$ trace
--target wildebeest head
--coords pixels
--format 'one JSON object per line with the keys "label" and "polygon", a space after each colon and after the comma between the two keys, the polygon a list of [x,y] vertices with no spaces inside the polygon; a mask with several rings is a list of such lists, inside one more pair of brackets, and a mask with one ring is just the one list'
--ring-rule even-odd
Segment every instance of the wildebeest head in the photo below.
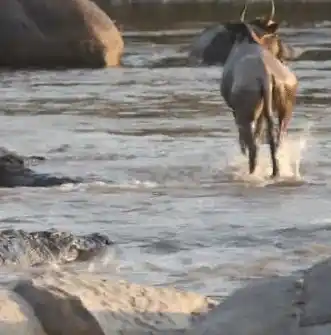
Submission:
{"label": "wildebeest head", "polygon": [[[192,63],[203,63],[209,65],[220,64],[224,65],[225,62],[232,48],[235,38],[234,34],[228,29],[230,25],[234,23],[245,22],[245,18],[247,10],[247,4],[246,2],[240,14],[239,20],[231,22],[228,22],[222,25],[218,25],[207,28],[194,40],[190,48],[189,57],[189,61]],[[270,50],[276,57],[282,60],[293,60],[299,57],[302,52],[283,42],[277,33],[279,23],[273,21],[275,10],[274,2],[271,0],[271,9],[269,15],[262,17],[257,17],[253,20],[247,21],[258,36],[268,35],[268,38],[264,38],[264,46]]]}
{"label": "wildebeest head", "polygon": [[[251,21],[247,25],[244,21],[244,17],[242,14],[240,22],[229,22],[224,24],[224,26],[229,35],[231,39],[231,47],[229,51],[230,52],[233,45],[240,35],[247,38],[249,37],[254,39],[260,44],[266,48],[277,58],[282,61],[288,59],[289,55],[289,47],[282,41],[277,33],[280,24],[272,20],[274,13],[274,7],[273,5],[270,17],[264,18],[257,18]],[[227,51],[223,47],[225,59],[225,62],[229,53],[226,56]]]}

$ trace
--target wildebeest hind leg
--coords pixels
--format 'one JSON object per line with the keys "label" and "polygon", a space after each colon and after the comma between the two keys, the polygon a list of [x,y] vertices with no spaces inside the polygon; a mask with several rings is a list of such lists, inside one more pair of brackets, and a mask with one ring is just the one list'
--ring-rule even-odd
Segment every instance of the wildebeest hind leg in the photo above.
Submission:
{"label": "wildebeest hind leg", "polygon": [[283,91],[279,92],[276,102],[278,111],[278,119],[279,123],[278,132],[277,145],[277,149],[279,148],[283,140],[288,128],[289,123],[292,117],[294,107],[296,99],[297,85],[293,87],[286,87]]}
{"label": "wildebeest hind leg", "polygon": [[250,123],[242,126],[241,127],[242,137],[245,143],[248,148],[249,156],[249,173],[252,174],[254,173],[256,168],[257,162],[257,146],[253,133],[252,124]]}
{"label": "wildebeest hind leg", "polygon": [[243,136],[243,133],[241,132],[239,132],[239,141],[241,153],[242,153],[245,157],[247,153],[246,152],[247,147],[246,146],[245,140]]}
{"label": "wildebeest hind leg", "polygon": [[257,140],[260,144],[263,143],[263,138],[265,134],[264,119],[262,114],[257,120],[256,123],[256,125],[254,133],[254,138],[256,142]]}
{"label": "wildebeest hind leg", "polygon": [[[244,156],[246,156],[247,146],[245,138],[243,126],[242,128],[241,126],[237,119],[236,120],[236,124],[238,128],[239,136],[239,144],[241,152]],[[234,116],[235,118],[235,113]]]}
{"label": "wildebeest hind leg", "polygon": [[275,142],[274,133],[274,124],[272,119],[272,115],[266,112],[267,124],[268,138],[270,149],[272,164],[272,176],[273,178],[279,175],[279,170],[278,161],[276,155],[276,151],[277,147]]}

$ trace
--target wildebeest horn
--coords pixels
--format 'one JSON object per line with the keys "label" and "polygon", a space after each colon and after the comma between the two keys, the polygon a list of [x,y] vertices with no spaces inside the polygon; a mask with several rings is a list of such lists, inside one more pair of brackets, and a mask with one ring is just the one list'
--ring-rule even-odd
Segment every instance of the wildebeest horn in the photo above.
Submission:
{"label": "wildebeest horn", "polygon": [[243,22],[245,18],[246,10],[247,12],[247,0],[245,2],[245,4],[240,14],[240,21]]}
{"label": "wildebeest horn", "polygon": [[275,7],[274,0],[271,0],[271,11],[269,19],[270,22],[272,20],[275,14]]}

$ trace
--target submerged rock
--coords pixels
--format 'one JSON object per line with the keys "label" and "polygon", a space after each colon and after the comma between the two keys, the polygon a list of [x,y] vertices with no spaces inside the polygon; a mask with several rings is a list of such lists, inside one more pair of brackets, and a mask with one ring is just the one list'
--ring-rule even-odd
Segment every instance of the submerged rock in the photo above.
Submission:
{"label": "submerged rock", "polygon": [[74,235],[70,233],[53,230],[33,232],[27,232],[20,230],[9,229],[0,232],[0,259],[3,265],[10,264],[21,264],[34,266],[49,262],[66,263],[76,261],[86,261],[91,259],[104,251],[112,243],[107,236],[96,233],[80,236]]}
{"label": "submerged rock", "polygon": [[93,1],[87,0],[2,0],[0,15],[0,67],[23,68],[33,67],[50,68],[60,67],[65,68],[96,68],[108,66],[114,66],[119,64],[124,45],[120,32],[106,13],[101,10]]}
{"label": "submerged rock", "polygon": [[26,157],[17,154],[2,147],[0,147],[0,187],[45,187],[56,186],[68,183],[79,183],[83,180],[79,178],[61,177],[48,174],[44,174],[38,173],[27,167],[27,162],[32,159],[33,160],[44,160],[44,158],[36,156]]}

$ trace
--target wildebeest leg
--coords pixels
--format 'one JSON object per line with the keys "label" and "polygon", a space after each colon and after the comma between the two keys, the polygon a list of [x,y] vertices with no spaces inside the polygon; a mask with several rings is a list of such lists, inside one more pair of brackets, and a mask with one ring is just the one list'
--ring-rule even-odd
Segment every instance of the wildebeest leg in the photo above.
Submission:
{"label": "wildebeest leg", "polygon": [[263,138],[265,134],[265,125],[263,111],[263,100],[261,100],[259,104],[255,107],[254,113],[255,125],[254,134],[254,138],[255,142],[260,144],[263,143]]}
{"label": "wildebeest leg", "polygon": [[249,173],[252,174],[254,173],[256,168],[257,162],[257,147],[255,139],[253,134],[253,130],[252,123],[245,123],[239,128],[241,133],[242,139],[247,147],[248,147],[249,159]]}
{"label": "wildebeest leg", "polygon": [[233,115],[235,119],[236,124],[238,129],[239,135],[239,144],[241,152],[245,157],[246,155],[246,149],[247,147],[243,133],[243,130],[242,132],[240,124],[236,117],[235,111],[233,109],[232,111]]}
{"label": "wildebeest leg", "polygon": [[279,148],[287,132],[288,126],[292,116],[292,106],[286,106],[282,114],[284,115],[279,115],[279,125],[278,134],[277,145],[277,149]]}
{"label": "wildebeest leg", "polygon": [[256,122],[256,125],[254,133],[254,138],[256,142],[258,140],[261,145],[262,141],[262,137],[264,136],[264,120],[263,115],[260,115]]}
{"label": "wildebeest leg", "polygon": [[274,129],[273,112],[272,104],[273,102],[273,92],[274,94],[271,78],[265,83],[263,91],[264,98],[265,104],[264,103],[263,113],[265,117],[267,124],[267,132],[270,151],[272,163],[272,173],[271,177],[273,178],[279,175],[279,169],[277,157],[276,158],[277,145],[275,141]]}
{"label": "wildebeest leg", "polygon": [[244,131],[241,126],[237,124],[239,131],[239,143],[241,152],[245,157],[246,155],[247,143],[245,138],[245,134]]}
{"label": "wildebeest leg", "polygon": [[276,102],[277,106],[278,114],[279,127],[278,128],[277,149],[279,148],[283,140],[288,128],[289,123],[292,117],[294,105],[296,100],[297,85],[291,87],[284,87],[282,91],[278,94]]}
{"label": "wildebeest leg", "polygon": [[279,173],[279,168],[277,159],[276,154],[277,147],[275,142],[274,131],[274,125],[272,113],[266,112],[267,125],[268,139],[269,144],[272,163],[272,177],[276,177]]}
{"label": "wildebeest leg", "polygon": [[246,149],[247,149],[246,145],[245,140],[242,135],[242,132],[239,132],[239,141],[241,153],[245,156],[247,155]]}

